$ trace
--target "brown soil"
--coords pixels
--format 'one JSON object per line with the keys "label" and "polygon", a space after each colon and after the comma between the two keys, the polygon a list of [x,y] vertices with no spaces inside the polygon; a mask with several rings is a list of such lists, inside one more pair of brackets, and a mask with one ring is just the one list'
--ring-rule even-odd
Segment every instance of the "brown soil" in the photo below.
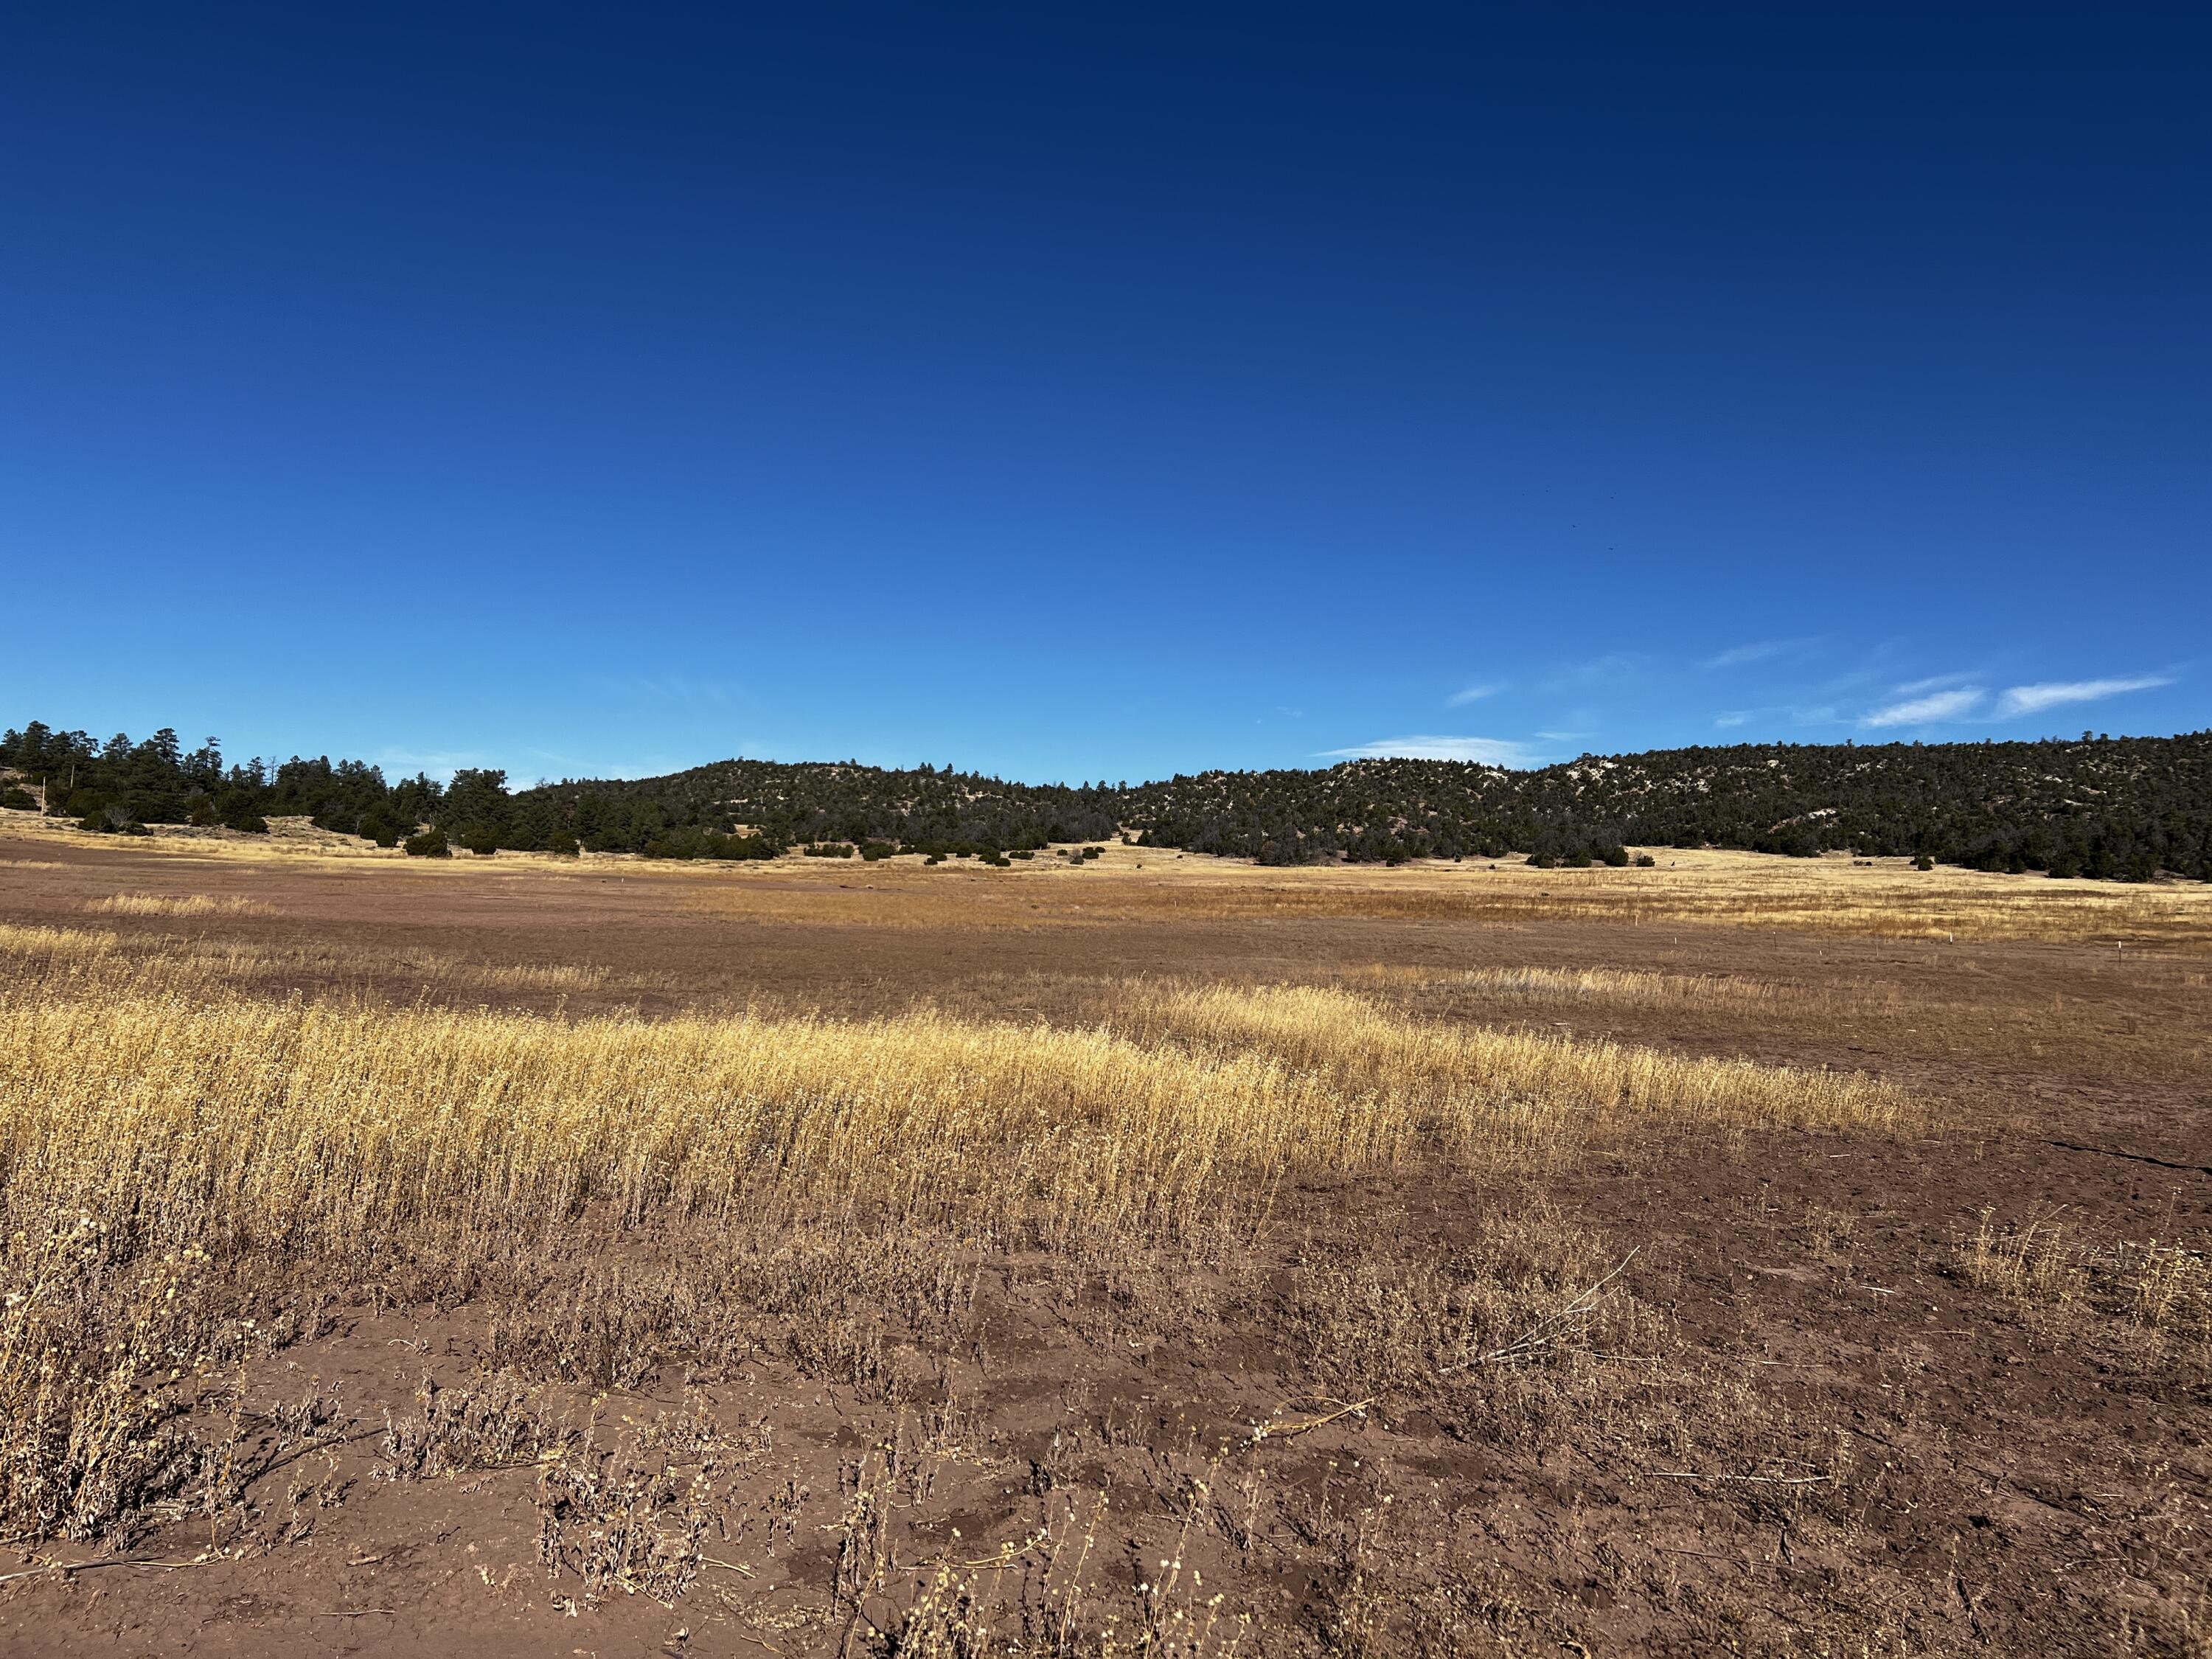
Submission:
{"label": "brown soil", "polygon": [[[1229,915],[1146,900],[1140,872],[779,866],[744,878],[629,865],[251,860],[46,837],[0,842],[0,924],[102,927],[149,951],[254,946],[264,992],[437,998],[574,1012],[768,1004],[855,1014],[929,1001],[971,1016],[1090,1021],[1130,976],[1355,982],[1425,1013],[1889,1076],[1929,1104],[1928,1131],[1884,1139],[1787,1133],[1638,1135],[1559,1166],[1313,1182],[1283,1191],[1258,1242],[1203,1260],[1164,1253],[1083,1266],[988,1257],[949,1336],[869,1370],[765,1339],[745,1364],[547,1382],[529,1410],[600,1445],[659,1415],[718,1483],[704,1573],[668,1606],[618,1584],[588,1597],[572,1563],[620,1505],[570,1504],[539,1458],[410,1480],[385,1435],[435,1380],[449,1403],[478,1386],[507,1306],[347,1293],[319,1331],[258,1352],[238,1410],[253,1474],[245,1513],[161,1528],[112,1563],[82,1545],[0,1553],[0,1649],[12,1654],[798,1654],[874,1651],[935,1586],[972,1583],[994,1606],[994,1638],[1051,1653],[1070,1585],[1160,1651],[1509,1653],[2212,1653],[2212,1340],[2151,1326],[2103,1271],[2127,1247],[2212,1243],[2212,999],[2202,954],[2027,940],[1935,944],[1826,931],[1388,914]],[[1423,1284],[1478,1260],[1510,1281],[1525,1255],[1607,1279],[1607,1314],[1569,1364],[1516,1356],[1445,1379],[1403,1340]],[[1644,969],[1775,986],[1766,1000],[1528,1002],[1453,983],[1483,967]],[[271,914],[94,917],[86,905],[112,893],[252,897]],[[630,1251],[640,1271],[714,1253],[722,1242],[671,1232]],[[498,969],[552,964],[591,970],[568,984],[501,981]],[[2034,1273],[2031,1223],[2070,1242]],[[326,1403],[318,1426],[276,1411],[312,1392]],[[2021,1246],[2008,1279],[1977,1237]],[[839,1597],[857,1562],[872,1586]]]}

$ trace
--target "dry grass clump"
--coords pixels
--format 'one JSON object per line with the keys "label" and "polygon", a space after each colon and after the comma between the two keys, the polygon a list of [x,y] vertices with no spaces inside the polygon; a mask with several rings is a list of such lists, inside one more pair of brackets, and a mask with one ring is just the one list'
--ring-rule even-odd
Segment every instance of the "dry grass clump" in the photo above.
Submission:
{"label": "dry grass clump", "polygon": [[2212,1249],[2154,1239],[2144,1243],[2100,1241],[2079,1237],[2053,1212],[2023,1224],[1996,1224],[1994,1210],[1984,1210],[1978,1231],[1960,1253],[1959,1267],[1968,1282],[2038,1313],[2061,1315],[2094,1310],[2170,1340],[2185,1353],[2212,1362]]}
{"label": "dry grass clump", "polygon": [[88,902],[85,908],[90,913],[143,917],[175,917],[270,915],[276,914],[273,905],[237,896],[218,897],[198,894],[177,896],[142,894],[119,894]]}
{"label": "dry grass clump", "polygon": [[0,952],[23,957],[81,957],[101,955],[116,950],[119,939],[112,931],[31,926],[0,925]]}
{"label": "dry grass clump", "polygon": [[1682,1003],[1717,1002],[1729,1004],[1773,1001],[1780,989],[1770,982],[1712,975],[1667,975],[1651,971],[1601,969],[1553,969],[1528,967],[1469,970],[1441,981],[1480,994],[1526,999],[1533,1001],[1597,1002],[1624,1006],[1662,1006]]}
{"label": "dry grass clump", "polygon": [[1465,1151],[1489,1143],[1544,1143],[1607,1120],[1653,1119],[1735,1126],[1783,1125],[1830,1129],[1895,1127],[1906,1115],[1907,1099],[1897,1087],[1858,1073],[1813,1072],[1733,1060],[1689,1058],[1606,1042],[1447,1025],[1410,1019],[1352,994],[1320,987],[1212,988],[1136,992],[1128,1003],[1137,1029],[1182,1040],[1205,1052],[1259,1052],[1276,1056],[1303,1073],[1326,1078],[1341,1098],[1372,1097]]}

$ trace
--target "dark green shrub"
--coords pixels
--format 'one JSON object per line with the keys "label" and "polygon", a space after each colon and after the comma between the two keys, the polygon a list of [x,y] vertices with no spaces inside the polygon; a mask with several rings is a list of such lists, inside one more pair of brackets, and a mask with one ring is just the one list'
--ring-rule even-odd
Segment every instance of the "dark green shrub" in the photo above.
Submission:
{"label": "dark green shrub", "polygon": [[560,857],[574,857],[579,855],[580,845],[574,835],[565,829],[557,828],[547,832],[544,850],[550,854]]}
{"label": "dark green shrub", "polygon": [[1551,854],[1540,852],[1530,854],[1527,860],[1528,866],[1532,867],[1548,870],[1555,867],[1557,861]]}
{"label": "dark green shrub", "polygon": [[222,819],[224,827],[237,831],[256,834],[268,834],[269,826],[264,817],[252,807],[236,807]]}
{"label": "dark green shrub", "polygon": [[1637,867],[1650,868],[1656,866],[1656,860],[1651,854],[1638,854],[1634,861]]}
{"label": "dark green shrub", "polygon": [[20,787],[10,787],[0,791],[0,808],[20,811],[31,811],[37,805],[34,798],[27,791]]}
{"label": "dark green shrub", "polygon": [[492,856],[498,851],[499,837],[497,831],[489,825],[477,824],[468,828],[462,834],[462,845],[472,854],[481,856]]}
{"label": "dark green shrub", "polygon": [[1930,871],[1935,867],[1933,859],[1927,854],[1922,853],[1914,859],[1912,867],[1920,871]]}
{"label": "dark green shrub", "polygon": [[1624,847],[1612,845],[1602,848],[1598,854],[1604,864],[1611,867],[1627,867],[1630,863],[1630,855]]}
{"label": "dark green shrub", "polygon": [[190,824],[203,828],[212,827],[217,821],[218,816],[215,804],[210,797],[204,793],[194,795],[187,804],[186,820]]}
{"label": "dark green shrub", "polygon": [[408,856],[444,858],[451,857],[451,850],[443,831],[434,828],[409,837],[404,843],[404,849]]}

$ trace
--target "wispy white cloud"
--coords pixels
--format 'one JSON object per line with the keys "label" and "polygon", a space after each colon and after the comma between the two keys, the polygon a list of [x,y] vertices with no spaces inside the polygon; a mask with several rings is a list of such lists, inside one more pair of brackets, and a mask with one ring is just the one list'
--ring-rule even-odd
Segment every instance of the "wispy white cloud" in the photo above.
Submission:
{"label": "wispy white cloud", "polygon": [[[1964,687],[1913,697],[1875,709],[1863,718],[1860,724],[1869,727],[1889,727],[1954,720],[1973,711],[1987,695],[1979,688]],[[1910,690],[1917,688],[1906,687],[1899,690]]]}
{"label": "wispy white cloud", "polygon": [[1943,688],[1957,687],[1965,684],[1971,677],[1964,673],[1951,673],[1923,678],[1896,686],[1893,694],[1900,697],[1908,697]]}
{"label": "wispy white cloud", "polygon": [[1817,642],[1811,638],[1792,638],[1750,642],[1729,648],[1704,660],[1700,665],[1706,670],[1721,670],[1747,665],[1783,657],[1802,654]]}
{"label": "wispy white cloud", "polygon": [[1493,696],[1504,688],[1496,684],[1479,684],[1466,687],[1446,700],[1446,706],[1453,708],[1462,707]]}
{"label": "wispy white cloud", "polygon": [[2002,718],[2029,714],[2058,705],[2096,701],[2121,694],[2162,687],[2175,683],[2171,676],[2148,675],[2073,682],[2047,683],[2011,687],[2002,692],[1996,713]]}
{"label": "wispy white cloud", "polygon": [[1351,747],[1322,751],[1323,757],[1339,759],[1379,758],[1386,757],[1454,760],[1503,767],[1519,768],[1539,763],[1540,759],[1522,743],[1477,737],[1419,735],[1386,738]]}
{"label": "wispy white cloud", "polygon": [[1743,726],[1748,721],[1749,714],[1742,712],[1729,712],[1716,716],[1713,723],[1717,727],[1731,728]]}

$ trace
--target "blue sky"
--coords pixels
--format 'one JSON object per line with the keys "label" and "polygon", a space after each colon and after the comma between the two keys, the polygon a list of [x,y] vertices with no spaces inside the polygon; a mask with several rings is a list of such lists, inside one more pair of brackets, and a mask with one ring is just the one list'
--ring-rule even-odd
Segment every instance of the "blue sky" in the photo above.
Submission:
{"label": "blue sky", "polygon": [[647,772],[729,755],[941,763],[1071,781],[1419,751],[1528,762],[1680,743],[2166,732],[2212,725],[2212,217],[2204,27],[2191,9],[1936,3],[1911,6],[836,8],[15,8],[0,32],[0,720],[221,735],[232,752],[359,754],[400,769],[502,764],[520,776]]}

